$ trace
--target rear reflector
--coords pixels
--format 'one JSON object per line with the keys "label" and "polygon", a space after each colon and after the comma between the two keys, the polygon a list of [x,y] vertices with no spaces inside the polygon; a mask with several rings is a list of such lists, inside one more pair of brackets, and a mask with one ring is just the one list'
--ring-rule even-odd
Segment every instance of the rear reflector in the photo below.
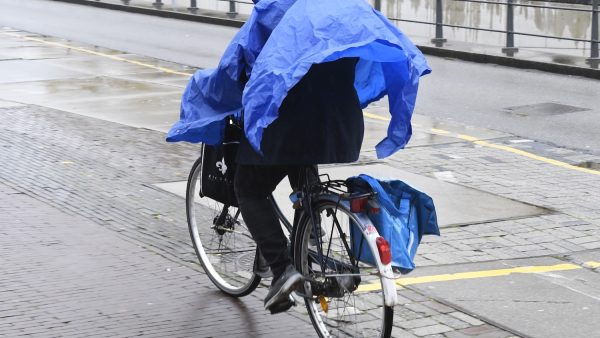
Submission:
{"label": "rear reflector", "polygon": [[360,213],[365,212],[367,207],[368,201],[368,197],[361,197],[363,198],[352,199],[350,202],[350,206],[351,212],[356,213]]}
{"label": "rear reflector", "polygon": [[375,200],[371,199],[370,201],[369,199],[368,205],[369,213],[374,214],[378,214],[380,211],[380,207],[379,205]]}
{"label": "rear reflector", "polygon": [[376,240],[376,243],[378,250],[381,262],[385,265],[389,264],[391,261],[391,250],[388,242],[382,237],[378,237]]}

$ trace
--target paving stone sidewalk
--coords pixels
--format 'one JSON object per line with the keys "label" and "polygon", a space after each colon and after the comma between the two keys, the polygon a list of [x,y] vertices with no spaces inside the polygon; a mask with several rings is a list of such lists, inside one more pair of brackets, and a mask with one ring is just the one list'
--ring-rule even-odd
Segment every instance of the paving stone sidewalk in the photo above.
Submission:
{"label": "paving stone sidewalk", "polygon": [[[183,199],[156,188],[151,184],[185,179],[198,150],[190,144],[165,144],[163,133],[130,127],[33,105],[23,105],[18,107],[0,108],[0,156],[4,160],[0,170],[0,243],[4,266],[0,294],[0,333],[10,337],[24,335],[39,337],[76,337],[80,336],[127,337],[142,335],[151,337],[314,336],[314,331],[302,306],[287,314],[271,316],[262,311],[263,288],[238,301],[225,297],[212,286],[198,265],[187,232]],[[413,290],[399,290],[401,305],[395,308],[393,337],[509,337],[513,335],[486,322],[435,301]]]}
{"label": "paving stone sidewalk", "polygon": [[[435,177],[452,177],[452,182],[549,209],[551,213],[541,216],[492,222],[448,229],[444,229],[442,237],[426,237],[423,244],[419,249],[418,261],[421,265],[463,263],[550,255],[561,256],[576,252],[600,248],[600,175],[580,172],[499,150],[480,146],[471,142],[454,143],[407,149],[394,155],[390,161],[391,165],[414,173]],[[574,164],[583,159],[600,164],[600,158],[591,154],[583,154],[550,145],[543,145],[545,152],[553,158]],[[489,141],[497,144],[506,145],[526,151],[541,147],[537,142],[517,143],[513,142],[518,137]]]}
{"label": "paving stone sidewalk", "polygon": [[0,255],[2,259],[2,273],[0,277],[0,336],[5,337],[202,337],[304,337],[314,335],[314,330],[310,324],[286,314],[272,316],[262,311],[262,301],[256,297],[247,297],[239,300],[224,296],[214,288],[209,280],[198,271],[173,262],[121,237],[116,233],[80,216],[68,214],[0,183]]}

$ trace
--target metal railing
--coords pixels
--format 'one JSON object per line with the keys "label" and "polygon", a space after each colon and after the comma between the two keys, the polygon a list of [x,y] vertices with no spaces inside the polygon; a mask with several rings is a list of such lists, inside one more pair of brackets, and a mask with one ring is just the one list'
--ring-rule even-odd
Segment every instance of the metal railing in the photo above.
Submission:
{"label": "metal railing", "polygon": [[[406,22],[422,24],[435,25],[435,36],[431,41],[437,47],[442,47],[447,40],[444,37],[444,27],[449,27],[489,32],[502,33],[506,35],[506,46],[502,48],[502,52],[511,57],[518,52],[518,47],[515,46],[515,35],[529,36],[536,37],[590,43],[590,56],[586,61],[592,68],[597,68],[600,63],[599,48],[600,43],[598,34],[599,28],[599,4],[600,0],[591,0],[591,7],[588,9],[572,7],[539,5],[533,4],[520,4],[512,0],[492,1],[482,0],[436,0],[435,22],[412,20],[397,18],[388,18],[394,21]],[[521,32],[515,31],[514,24],[514,20],[515,16],[514,11],[514,7],[523,7],[560,10],[589,13],[591,16],[591,32],[590,39],[583,39]],[[504,30],[483,28],[460,25],[447,24],[443,23],[444,12],[443,1],[456,1],[506,6],[506,29]],[[380,0],[376,0],[373,6],[380,11]]]}
{"label": "metal railing", "polygon": [[[431,41],[436,47],[443,47],[447,41],[444,37],[444,27],[505,34],[505,45],[500,51],[510,57],[514,56],[519,50],[515,43],[515,36],[526,36],[586,43],[590,43],[590,54],[586,61],[591,67],[596,68],[600,65],[599,44],[599,6],[600,0],[590,0],[592,5],[569,6],[565,4],[557,3],[551,6],[545,4],[523,3],[518,3],[514,0],[430,0],[435,2],[435,22],[388,17],[393,21],[430,25],[435,25],[435,35]],[[573,37],[566,37],[515,31],[515,7],[530,8],[587,13],[591,16],[591,30],[590,39],[585,39]],[[444,9],[443,2],[456,2],[486,4],[506,7],[506,24],[505,29],[482,28],[463,25],[444,23]],[[238,16],[237,4],[252,4],[250,0],[218,0],[229,2],[229,11],[225,13],[232,18]],[[190,0],[187,10],[195,15],[199,10],[197,0]],[[163,9],[163,0],[154,0],[152,6],[157,9]],[[374,8],[381,10],[382,0],[372,0]],[[120,0],[123,5],[131,5],[131,0]]]}

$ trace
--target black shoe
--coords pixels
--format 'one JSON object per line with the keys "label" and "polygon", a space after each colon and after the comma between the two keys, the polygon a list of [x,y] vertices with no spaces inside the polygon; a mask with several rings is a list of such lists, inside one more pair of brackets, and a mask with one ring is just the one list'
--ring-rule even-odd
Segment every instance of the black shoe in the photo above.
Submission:
{"label": "black shoe", "polygon": [[271,314],[272,315],[288,311],[291,307],[296,305],[296,302],[292,296],[290,295],[287,300],[281,301],[283,302],[273,304],[269,309],[269,310]]}
{"label": "black shoe", "polygon": [[265,306],[265,309],[270,310],[276,304],[287,302],[292,291],[294,291],[302,282],[303,278],[301,274],[297,272],[292,265],[288,265],[282,275],[273,281],[264,302]]}
{"label": "black shoe", "polygon": [[271,270],[266,260],[260,252],[261,251],[257,248],[255,256],[254,266],[253,271],[254,273],[262,278],[268,278],[273,277],[272,271]]}

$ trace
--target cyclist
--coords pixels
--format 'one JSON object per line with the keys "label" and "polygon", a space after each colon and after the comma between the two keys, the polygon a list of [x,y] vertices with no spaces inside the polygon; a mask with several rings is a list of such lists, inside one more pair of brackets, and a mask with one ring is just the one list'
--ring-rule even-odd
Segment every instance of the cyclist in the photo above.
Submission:
{"label": "cyclist", "polygon": [[[316,164],[352,162],[358,160],[364,129],[361,108],[387,94],[392,116],[386,137],[376,146],[377,156],[382,159],[405,147],[412,133],[410,121],[416,98],[420,76],[427,74],[430,70],[421,52],[395,26],[363,0],[259,0],[252,14],[228,46],[217,68],[199,70],[189,82],[182,99],[180,120],[169,131],[167,141],[203,142],[212,145],[222,144],[226,117],[244,110],[244,132],[246,137],[240,144],[237,159],[239,164],[235,179],[235,189],[242,215],[274,275],[273,283],[265,300],[265,307],[274,313],[290,309],[289,294],[301,281],[300,275],[291,266],[285,239],[274,212],[267,198],[284,177],[289,176],[292,187],[298,188],[302,169]],[[244,76],[248,81],[239,81]]]}
{"label": "cyclist", "polygon": [[286,239],[273,206],[268,198],[282,179],[288,176],[292,188],[296,190],[303,179],[302,174],[306,172],[305,167],[318,164],[354,162],[358,159],[363,138],[364,128],[361,106],[354,86],[356,58],[344,58],[336,61],[313,65],[308,72],[289,92],[279,109],[279,117],[264,130],[261,144],[262,156],[254,151],[247,139],[243,139],[238,150],[237,159],[238,165],[234,182],[236,195],[243,218],[259,249],[270,267],[273,274],[272,284],[265,299],[265,308],[273,314],[287,310],[293,305],[288,296],[297,285],[301,283],[301,276],[292,266]]}

